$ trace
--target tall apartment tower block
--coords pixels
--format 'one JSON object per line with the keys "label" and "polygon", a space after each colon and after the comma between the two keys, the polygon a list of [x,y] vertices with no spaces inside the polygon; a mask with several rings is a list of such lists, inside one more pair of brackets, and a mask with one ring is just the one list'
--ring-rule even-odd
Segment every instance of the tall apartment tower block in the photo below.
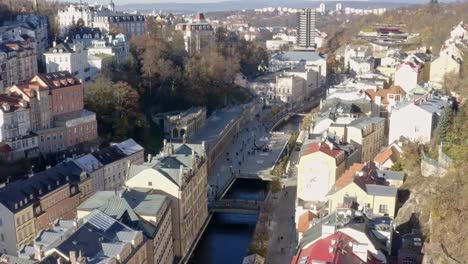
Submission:
{"label": "tall apartment tower block", "polygon": [[308,8],[309,9],[304,9],[300,12],[297,13],[297,46],[301,48],[316,48],[316,43],[315,38],[318,37],[318,32],[316,29],[316,11],[312,9]]}

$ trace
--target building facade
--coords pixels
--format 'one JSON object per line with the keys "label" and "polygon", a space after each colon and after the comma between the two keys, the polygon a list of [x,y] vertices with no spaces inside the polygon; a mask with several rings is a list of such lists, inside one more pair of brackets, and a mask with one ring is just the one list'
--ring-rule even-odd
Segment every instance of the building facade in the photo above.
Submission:
{"label": "building facade", "polygon": [[83,169],[88,172],[93,180],[94,189],[97,191],[110,190],[116,190],[122,187],[128,175],[128,168],[130,164],[138,165],[144,163],[144,149],[132,139],[129,139],[121,142],[83,156],[73,160],[73,162]]}
{"label": "building facade", "polygon": [[195,134],[200,131],[206,120],[207,116],[206,108],[198,107],[192,107],[182,112],[177,112],[165,113],[154,116],[153,119],[163,128],[165,136],[168,139],[175,142],[186,141],[190,138]]}
{"label": "building facade", "polygon": [[53,47],[48,50],[44,55],[45,59],[47,73],[51,73],[61,71],[67,71],[74,75],[81,82],[85,82],[91,80],[90,69],[88,62],[88,52],[86,51],[81,43],[72,44],[66,43],[58,43],[54,42]]}
{"label": "building facade", "polygon": [[86,263],[92,260],[97,262],[110,263],[148,264],[146,241],[142,232],[134,229],[97,210],[95,210],[79,221],[67,221],[63,220],[55,221],[53,225],[49,228],[41,231],[34,243],[22,249],[20,253],[24,258],[50,263]]}
{"label": "building facade", "polygon": [[318,36],[316,29],[316,11],[312,9],[308,8],[309,9],[304,9],[300,12],[297,13],[297,38],[296,45],[301,48],[317,48],[316,38],[320,37]]}
{"label": "building facade", "polygon": [[396,212],[397,194],[397,188],[393,186],[389,186],[389,184],[385,178],[379,176],[373,163],[365,164],[357,163],[350,167],[336,182],[327,195],[329,199],[328,204],[330,213],[340,208],[353,208],[362,210],[366,213],[389,216],[393,218]]}
{"label": "building facade", "polygon": [[132,165],[130,168],[130,174],[126,186],[133,188],[145,188],[152,189],[168,196],[171,202],[172,220],[172,227],[174,239],[174,253],[177,258],[184,259],[193,246],[196,238],[200,235],[208,216],[207,189],[207,169],[206,156],[201,145],[169,143],[165,145],[162,153],[143,165]]}
{"label": "building facade", "polygon": [[370,162],[380,151],[386,145],[387,141],[385,134],[385,119],[378,117],[362,117],[352,121],[352,122],[347,125],[346,134],[344,138],[345,142],[349,143],[354,142],[361,146],[361,162]]}
{"label": "building facade", "polygon": [[326,81],[326,75],[327,56],[318,52],[312,51],[303,51],[296,50],[292,51],[288,51],[276,53],[272,55],[269,61],[269,72],[275,72],[287,69],[293,69],[291,68],[302,69],[310,69],[320,73],[319,82],[320,86],[324,85]]}
{"label": "building facade", "polygon": [[444,108],[447,104],[447,100],[428,93],[422,97],[412,102],[407,102],[398,106],[391,114],[389,124],[389,143],[400,140],[403,137],[412,141],[416,141],[422,144],[427,143],[430,141],[437,126],[438,120]]}
{"label": "building facade", "polygon": [[29,103],[31,107],[31,123],[32,131],[38,134],[40,152],[47,154],[64,150],[69,147],[97,139],[97,125],[96,114],[83,108],[83,89],[82,84],[69,73],[64,71],[37,75],[28,82],[13,86],[9,88],[9,92],[15,92],[21,95],[23,99]]}
{"label": "building facade", "polygon": [[84,193],[90,192],[83,187],[88,186],[88,175],[76,167],[70,167],[67,165],[60,165],[33,175],[27,179],[14,182],[0,189],[0,252],[17,256],[17,250],[23,246],[31,243],[39,230],[49,227],[58,218],[73,219],[76,217],[76,209],[80,203],[80,186]]}
{"label": "building facade", "polygon": [[0,146],[3,146],[0,151],[1,159],[11,161],[27,157],[35,157],[38,153],[38,138],[37,134],[33,133],[31,129],[30,114],[30,106],[19,94],[15,93],[9,94],[0,94]]}
{"label": "building facade", "polygon": [[79,21],[84,26],[88,27],[92,27],[94,15],[96,10],[93,6],[89,6],[85,4],[72,4],[61,10],[58,10],[57,18],[58,22],[59,34],[64,36],[68,33],[69,29],[75,26]]}
{"label": "building facade", "polygon": [[[132,226],[137,230],[142,231],[147,240],[147,259],[148,263],[172,264],[174,260],[173,249],[172,223],[171,208],[169,199],[165,195],[154,194],[129,189],[117,191],[101,191],[96,193],[88,200],[79,206],[77,213],[79,219],[84,218],[95,210],[99,210],[117,220],[128,226]],[[128,217],[125,216],[127,212]]]}
{"label": "building facade", "polygon": [[4,92],[8,86],[20,83],[26,81],[38,73],[37,63],[37,59],[34,40],[30,38],[23,41],[11,41],[0,43],[0,92]]}
{"label": "building facade", "polygon": [[188,53],[192,54],[202,49],[207,47],[213,43],[214,39],[214,30],[211,24],[207,22],[203,13],[198,13],[193,20],[186,23],[176,24],[176,30],[183,32],[184,38],[185,48]]}
{"label": "building facade", "polygon": [[144,15],[138,15],[122,13],[102,13],[100,14],[96,14],[93,19],[93,27],[99,28],[103,33],[111,33],[115,34],[122,33],[130,37],[135,36],[142,35],[146,33],[146,21]]}

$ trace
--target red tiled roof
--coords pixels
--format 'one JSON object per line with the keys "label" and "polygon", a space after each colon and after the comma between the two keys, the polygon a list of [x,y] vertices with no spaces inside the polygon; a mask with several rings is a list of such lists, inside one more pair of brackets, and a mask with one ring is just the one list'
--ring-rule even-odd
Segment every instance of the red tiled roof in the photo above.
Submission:
{"label": "red tiled roof", "polygon": [[319,217],[315,214],[309,211],[308,211],[304,213],[299,217],[297,231],[300,232],[304,232],[308,230],[310,225],[311,220]]}
{"label": "red tiled roof", "polygon": [[349,169],[344,172],[340,178],[336,181],[335,185],[338,187],[343,187],[354,181],[353,180],[355,175],[358,171],[362,170],[365,165],[360,163],[354,163]]}
{"label": "red tiled roof", "polygon": [[417,64],[410,61],[407,61],[405,62],[398,67],[399,70],[401,68],[405,65],[407,65],[416,72],[418,72],[420,67]]}
{"label": "red tiled roof", "polygon": [[375,97],[378,96],[382,98],[382,104],[388,104],[388,94],[395,94],[406,95],[406,93],[402,87],[397,85],[392,85],[392,86],[386,89],[379,89],[376,91],[372,89],[369,89],[364,92],[370,97],[372,101],[375,101]]}
{"label": "red tiled roof", "polygon": [[0,106],[5,107],[3,106],[7,106],[8,108],[8,110],[2,109],[3,111],[8,112],[14,112],[19,109],[21,108],[21,103],[24,102],[24,101],[20,95],[16,93],[12,93],[10,94],[0,94]]}
{"label": "red tiled roof", "polygon": [[0,152],[4,153],[11,152],[13,149],[7,144],[1,143],[0,146]]}
{"label": "red tiled roof", "polygon": [[302,156],[303,156],[320,151],[334,158],[335,158],[343,151],[334,147],[332,148],[330,148],[329,144],[321,142],[316,142],[308,144],[302,154]]}
{"label": "red tiled roof", "polygon": [[[315,261],[322,261],[328,263],[338,264],[345,263],[362,264],[366,263],[353,253],[353,250],[349,246],[349,242],[357,242],[356,240],[350,237],[339,231],[322,239],[318,239],[307,247],[302,249],[299,255],[296,259],[295,264],[299,262],[302,257],[308,257],[306,264],[311,264]],[[329,250],[331,246],[334,250]],[[334,241],[334,245],[332,245],[332,241]]]}
{"label": "red tiled roof", "polygon": [[195,19],[200,20],[204,20],[205,18],[203,13],[197,13],[196,17],[195,18]]}
{"label": "red tiled roof", "polygon": [[374,162],[382,164],[383,163],[389,159],[390,159],[394,162],[400,157],[400,153],[394,146],[390,146],[392,147],[386,149],[382,152],[376,155],[375,159],[374,157]]}

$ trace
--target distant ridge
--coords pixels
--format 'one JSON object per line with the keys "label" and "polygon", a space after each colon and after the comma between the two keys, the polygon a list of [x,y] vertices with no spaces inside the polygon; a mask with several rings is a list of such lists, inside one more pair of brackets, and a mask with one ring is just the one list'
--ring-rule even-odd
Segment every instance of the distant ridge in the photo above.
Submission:
{"label": "distant ridge", "polygon": [[[177,0],[173,2],[159,3],[138,3],[121,5],[117,6],[117,9],[122,10],[134,10],[148,12],[153,10],[160,11],[158,10],[184,13],[188,13],[200,11],[206,12],[223,11],[248,9],[252,9],[268,7],[275,7],[282,6],[294,8],[317,7],[322,1],[292,0],[250,0],[224,1],[215,3],[176,3]],[[392,8],[400,6],[404,6],[410,4],[426,3],[428,1],[414,0],[397,0],[390,2],[387,0],[382,1],[323,1],[327,6],[327,9],[333,10],[336,3],[341,2],[344,7],[363,8],[374,8],[381,7]],[[136,2],[139,0],[133,0]]]}

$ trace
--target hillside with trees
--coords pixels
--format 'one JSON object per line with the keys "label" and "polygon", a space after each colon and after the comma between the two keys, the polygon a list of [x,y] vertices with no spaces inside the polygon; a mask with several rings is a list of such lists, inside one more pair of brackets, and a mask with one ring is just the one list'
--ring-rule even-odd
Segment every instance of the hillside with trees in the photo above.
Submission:
{"label": "hillside with trees", "polygon": [[351,18],[349,22],[344,22],[338,27],[335,26],[329,27],[329,37],[326,47],[332,52],[345,45],[354,41],[354,36],[361,30],[372,29],[377,24],[383,24],[402,25],[402,30],[406,32],[420,34],[418,41],[414,43],[414,47],[418,47],[422,46],[431,47],[434,53],[437,54],[447,36],[447,32],[457,23],[461,21],[466,21],[468,17],[468,2],[437,3],[422,5],[408,6],[389,10],[381,16],[373,15],[369,15]]}
{"label": "hillside with trees", "polygon": [[[214,44],[190,56],[185,50],[182,34],[172,28],[158,27],[149,25],[148,34],[131,38],[131,54],[124,63],[112,63],[107,69],[102,72],[102,76],[87,88],[86,105],[89,109],[96,112],[99,118],[100,130],[100,136],[109,141],[119,140],[124,137],[132,137],[143,143],[150,152],[157,152],[161,145],[160,131],[152,121],[152,114],[177,110],[183,110],[192,106],[205,106],[209,113],[216,109],[235,104],[243,103],[251,98],[250,92],[246,89],[235,84],[234,81],[239,71],[248,77],[253,77],[259,74],[258,66],[268,60],[268,55],[265,49],[253,43],[241,39],[223,28],[219,28],[216,32]],[[131,96],[131,101],[118,101],[119,96]],[[123,88],[123,93],[114,91],[116,86]]]}

